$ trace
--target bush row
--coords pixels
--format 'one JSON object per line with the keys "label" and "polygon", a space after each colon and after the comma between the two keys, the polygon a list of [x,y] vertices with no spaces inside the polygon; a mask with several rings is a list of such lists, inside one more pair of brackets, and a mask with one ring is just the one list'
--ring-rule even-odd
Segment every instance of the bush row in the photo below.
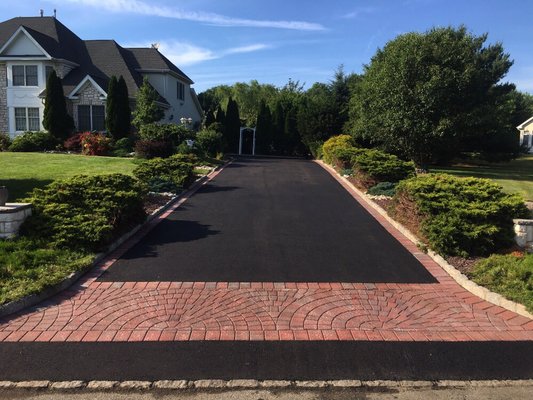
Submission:
{"label": "bush row", "polygon": [[[6,134],[0,134],[0,151],[28,152],[45,151],[63,149],[73,152],[79,152],[86,155],[104,155],[127,156],[134,151],[139,158],[149,159],[159,157],[166,158],[176,153],[187,154],[192,152],[198,155],[214,157],[222,150],[222,133],[212,129],[206,129],[195,133],[181,125],[152,123],[141,126],[137,136],[125,138],[113,141],[111,137],[101,132],[82,132],[74,134],[61,144],[49,132],[26,132],[12,139]],[[195,142],[193,146],[190,141]]]}
{"label": "bush row", "polygon": [[134,176],[119,174],[99,175],[93,176],[79,175],[68,179],[55,181],[42,189],[35,189],[28,200],[33,205],[33,215],[28,218],[21,228],[21,235],[35,241],[45,243],[49,247],[90,252],[101,251],[114,239],[145,219],[145,215],[143,201],[148,190],[178,192],[187,187],[194,181],[194,166],[199,163],[195,155],[175,155],[166,159],[143,160],[134,171]]}
{"label": "bush row", "polygon": [[356,185],[364,189],[368,189],[376,185],[381,182],[397,182],[415,175],[415,168],[413,163],[404,161],[393,155],[374,149],[357,148],[354,144],[353,138],[348,135],[340,135],[331,138],[324,143],[323,148],[323,157],[324,161],[340,169],[351,169],[353,174],[352,179]]}
{"label": "bush row", "polygon": [[397,187],[391,206],[390,211],[395,218],[415,231],[433,249],[443,255],[476,256],[484,256],[512,245],[514,236],[513,227],[513,218],[527,217],[528,211],[522,198],[518,195],[505,193],[499,185],[487,179],[473,178],[460,178],[445,174],[427,174],[401,181]]}
{"label": "bush row", "polygon": [[513,246],[513,218],[527,218],[529,213],[520,195],[506,194],[501,187],[488,179],[472,178],[462,178],[446,175],[427,174],[415,176],[414,163],[403,161],[394,156],[375,149],[356,148],[350,135],[341,135],[329,139],[323,146],[323,159],[340,170],[351,171],[353,183],[362,188],[367,189],[369,194],[394,196],[389,211],[396,219],[418,234],[423,241],[440,254],[447,256],[484,256]]}

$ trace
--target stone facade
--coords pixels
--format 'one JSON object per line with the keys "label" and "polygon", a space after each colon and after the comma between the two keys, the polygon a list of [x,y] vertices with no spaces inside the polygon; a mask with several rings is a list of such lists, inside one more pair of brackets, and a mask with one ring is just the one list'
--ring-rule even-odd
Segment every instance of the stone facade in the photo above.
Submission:
{"label": "stone facade", "polygon": [[102,96],[100,92],[88,80],[77,93],[78,98],[71,101],[71,104],[66,104],[74,120],[76,128],[78,124],[78,105],[105,105],[106,101]]}
{"label": "stone facade", "polygon": [[533,220],[529,219],[515,219],[514,222],[515,240],[518,246],[525,248],[529,251],[533,251]]}
{"label": "stone facade", "polygon": [[5,133],[9,131],[8,120],[7,95],[7,67],[5,63],[0,63],[0,132]]}
{"label": "stone facade", "polygon": [[32,214],[31,204],[25,203],[8,203],[4,206],[0,206],[0,238],[4,239],[16,236],[20,227],[26,218]]}

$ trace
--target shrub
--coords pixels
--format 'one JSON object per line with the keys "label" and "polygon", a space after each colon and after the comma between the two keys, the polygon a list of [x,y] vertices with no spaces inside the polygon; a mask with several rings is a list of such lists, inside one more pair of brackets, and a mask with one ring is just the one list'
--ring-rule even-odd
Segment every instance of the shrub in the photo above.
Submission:
{"label": "shrub", "polygon": [[67,151],[76,152],[81,152],[82,146],[81,141],[83,133],[77,133],[72,136],[71,136],[64,142],[63,146]]}
{"label": "shrub", "polygon": [[332,137],[325,142],[322,147],[322,153],[324,161],[329,164],[333,164],[335,157],[335,152],[339,149],[345,149],[354,147],[354,143],[353,138],[349,135],[339,135]]}
{"label": "shrub", "polygon": [[396,156],[374,149],[365,149],[355,154],[352,159],[354,169],[361,175],[360,179],[365,187],[373,186],[377,183],[386,181],[389,182],[398,182],[409,177],[414,176],[415,172],[415,167],[414,163],[401,160]]}
{"label": "shrub", "polygon": [[375,196],[384,196],[393,197],[396,191],[396,189],[397,183],[387,182],[381,182],[376,185],[368,189],[367,194]]}
{"label": "shrub", "polygon": [[0,151],[7,151],[12,142],[11,139],[9,135],[5,133],[0,133]]}
{"label": "shrub", "polygon": [[161,141],[170,142],[175,147],[187,139],[192,139],[194,136],[193,132],[182,125],[172,124],[149,123],[141,126],[138,133],[141,140],[150,141]]}
{"label": "shrub", "polygon": [[113,144],[112,148],[112,152],[114,156],[119,157],[126,157],[130,155],[133,151],[132,140],[129,138],[125,137],[118,140]]}
{"label": "shrub", "polygon": [[173,154],[174,150],[172,143],[168,141],[150,140],[138,140],[135,144],[135,152],[137,157],[146,159],[150,159],[158,157],[161,158],[165,158],[170,156]]}
{"label": "shrub", "polygon": [[162,181],[171,182],[178,187],[187,187],[194,181],[193,164],[187,161],[191,160],[189,156],[178,155],[167,158],[156,158],[144,161],[134,169],[133,174],[142,182],[153,188],[156,183]]}
{"label": "shrub", "polygon": [[68,179],[55,181],[42,189],[34,189],[29,200],[33,206],[33,215],[28,218],[21,228],[21,234],[36,240],[42,240],[55,247],[89,251],[98,251],[104,249],[115,237],[145,220],[145,213],[143,207],[144,187],[133,177],[120,174],[89,176],[79,175]]}
{"label": "shrub", "polygon": [[82,154],[88,155],[101,156],[108,155],[111,147],[111,139],[102,133],[92,132],[85,132],[81,134],[80,139]]}
{"label": "shrub", "polygon": [[218,152],[222,151],[222,141],[223,137],[222,133],[212,130],[206,129],[198,132],[196,136],[196,142],[202,151],[207,155],[211,157],[215,157]]}
{"label": "shrub", "polygon": [[201,156],[205,154],[196,141],[193,141],[191,146],[186,142],[188,141],[184,141],[176,148],[176,152],[181,155],[190,155]]}
{"label": "shrub", "polygon": [[521,196],[504,193],[500,186],[487,179],[473,178],[460,178],[444,174],[440,175],[428,174],[399,182],[391,206],[391,212],[400,222],[404,223],[419,233],[424,241],[442,255],[454,255],[467,256],[486,255],[512,245],[514,236],[512,218],[527,217],[528,211]]}
{"label": "shrub", "polygon": [[29,131],[15,137],[12,142],[9,148],[9,151],[18,152],[31,152],[51,150],[55,149],[58,143],[54,137],[49,133],[45,131]]}
{"label": "shrub", "polygon": [[312,142],[306,143],[307,146],[311,155],[314,159],[322,159],[323,155],[323,142],[321,141],[314,141]]}
{"label": "shrub", "polygon": [[494,255],[477,263],[472,271],[469,275],[475,282],[505,296],[507,298],[518,302],[525,305],[531,313],[533,310],[533,254],[527,254],[523,256],[509,255]]}

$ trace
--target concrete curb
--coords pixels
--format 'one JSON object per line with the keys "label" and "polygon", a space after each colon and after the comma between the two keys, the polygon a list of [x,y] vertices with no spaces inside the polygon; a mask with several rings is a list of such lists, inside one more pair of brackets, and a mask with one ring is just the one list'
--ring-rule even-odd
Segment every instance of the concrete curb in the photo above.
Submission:
{"label": "concrete curb", "polygon": [[51,381],[0,381],[0,390],[5,389],[43,390],[60,391],[86,390],[93,391],[123,391],[170,390],[175,391],[202,390],[238,390],[265,389],[269,390],[292,389],[320,390],[325,388],[330,389],[391,389],[408,388],[412,389],[423,388],[438,388],[497,387],[533,387],[533,380],[469,380],[465,381],[457,380],[402,380],[398,381],[390,380],[316,380],[306,381],[294,380],[290,381],[278,380],[266,380],[262,381],[249,379],[237,380],[182,380],[136,381],[132,380],[126,381],[61,381],[57,382]]}
{"label": "concrete curb", "polygon": [[173,197],[165,204],[148,215],[144,223],[135,227],[112,243],[108,248],[106,252],[96,254],[91,264],[82,270],[74,272],[57,284],[49,287],[36,294],[32,294],[0,306],[0,318],[13,314],[22,310],[33,306],[67,289],[73,285],[83,276],[99,264],[104,259],[109,256],[120,246],[133,236],[140,230],[162,214],[176,203],[194,193],[214,175],[231,163],[233,159],[224,164],[215,168],[208,174],[198,179],[187,189]]}
{"label": "concrete curb", "polygon": [[[427,253],[437,264],[447,272],[450,277],[456,281],[459,285],[479,298],[528,318],[533,319],[533,315],[527,311],[524,305],[514,302],[503,297],[502,295],[492,292],[488,289],[479,285],[472,281],[465,275],[451,265],[441,256],[430,250]],[[338,181],[347,184],[364,202],[370,206],[386,219],[393,226],[412,242],[417,245],[421,244],[420,240],[405,227],[390,217],[384,209],[370,199],[367,195],[357,188],[347,179],[339,175],[335,169],[320,160],[314,160],[314,162],[321,166],[333,176]]]}

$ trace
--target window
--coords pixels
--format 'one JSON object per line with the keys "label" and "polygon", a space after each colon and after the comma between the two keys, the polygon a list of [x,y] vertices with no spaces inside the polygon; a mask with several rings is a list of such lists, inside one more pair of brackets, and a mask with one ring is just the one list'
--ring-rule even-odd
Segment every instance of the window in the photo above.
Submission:
{"label": "window", "polygon": [[12,67],[13,82],[13,86],[38,86],[37,65],[16,65]]}
{"label": "window", "polygon": [[15,131],[36,131],[40,130],[39,108],[15,108]]}
{"label": "window", "polygon": [[180,100],[184,100],[185,98],[184,94],[185,92],[185,86],[183,83],[178,81],[177,84],[177,98]]}
{"label": "window", "polygon": [[78,105],[78,131],[101,131],[105,130],[105,107],[102,105]]}

